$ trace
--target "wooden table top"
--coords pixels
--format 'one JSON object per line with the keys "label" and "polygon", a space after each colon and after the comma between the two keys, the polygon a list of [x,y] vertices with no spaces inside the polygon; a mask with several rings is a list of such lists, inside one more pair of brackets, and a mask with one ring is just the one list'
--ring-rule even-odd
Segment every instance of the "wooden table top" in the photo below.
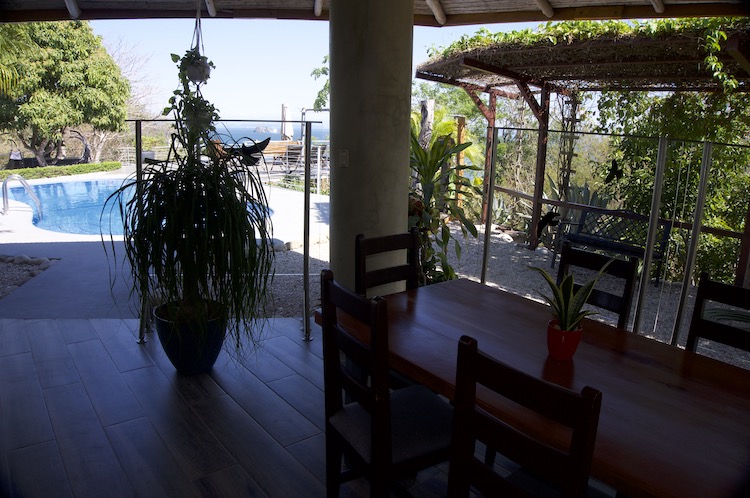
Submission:
{"label": "wooden table top", "polygon": [[[546,327],[551,316],[549,306],[468,280],[455,280],[388,296],[389,333],[392,367],[448,397],[453,399],[457,346],[460,336],[466,334],[478,339],[479,349],[514,367],[576,391],[589,385],[602,391],[602,406],[592,472],[595,477],[632,496],[684,497],[689,496],[705,497],[736,496],[741,486],[747,486],[750,478],[750,372],[591,320],[586,320],[582,341],[572,362],[560,362],[547,358]],[[501,416],[514,419],[549,436],[548,428],[520,414],[502,400],[484,395],[486,408]]]}

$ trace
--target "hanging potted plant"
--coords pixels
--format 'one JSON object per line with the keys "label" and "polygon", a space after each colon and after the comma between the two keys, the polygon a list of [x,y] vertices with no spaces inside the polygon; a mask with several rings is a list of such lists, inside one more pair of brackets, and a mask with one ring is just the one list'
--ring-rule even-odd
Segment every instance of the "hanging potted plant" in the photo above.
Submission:
{"label": "hanging potted plant", "polygon": [[209,79],[211,70],[214,66],[203,53],[202,34],[202,30],[200,14],[200,8],[198,8],[196,15],[196,19],[193,37],[192,46],[181,58],[177,54],[172,54],[172,58],[173,62],[178,63],[179,73],[184,88],[188,80],[197,85],[204,83]]}
{"label": "hanging potted plant", "polygon": [[194,54],[190,49],[183,58],[173,56],[179,68],[180,88],[175,91],[164,114],[174,113],[174,128],[168,157],[164,160],[149,160],[141,175],[128,178],[106,201],[104,209],[116,209],[122,216],[125,254],[133,280],[133,290],[140,298],[142,323],[148,320],[151,307],[155,305],[153,316],[157,331],[166,352],[180,374],[195,374],[210,371],[228,334],[235,349],[254,344],[263,325],[267,291],[273,268],[272,229],[266,197],[257,164],[268,141],[257,143],[245,138],[229,146],[216,142],[214,122],[219,117],[216,108],[202,97],[200,86],[189,78],[186,60]]}
{"label": "hanging potted plant", "polygon": [[558,360],[570,360],[575,353],[579,344],[583,330],[582,323],[583,318],[597,313],[590,310],[583,310],[584,305],[590,296],[599,277],[610,263],[607,263],[600,271],[598,275],[577,289],[572,274],[567,274],[559,284],[543,269],[536,267],[529,267],[542,275],[552,292],[551,296],[542,294],[543,298],[551,305],[554,318],[548,322],[547,333],[547,342],[549,357]]}
{"label": "hanging potted plant", "polygon": [[196,84],[200,84],[204,83],[209,79],[211,70],[214,67],[212,62],[205,56],[201,54],[198,45],[187,51],[185,55],[181,58],[175,54],[172,54],[173,62],[179,62],[180,66],[180,72],[185,74],[188,80]]}

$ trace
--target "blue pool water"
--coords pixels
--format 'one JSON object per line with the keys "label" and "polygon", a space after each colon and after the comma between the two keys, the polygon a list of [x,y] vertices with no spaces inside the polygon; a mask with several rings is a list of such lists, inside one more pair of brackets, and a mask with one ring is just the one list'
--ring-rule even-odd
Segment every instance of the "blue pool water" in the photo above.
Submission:
{"label": "blue pool water", "polygon": [[34,203],[23,187],[16,187],[10,188],[10,197],[16,200],[30,205],[34,210],[33,222],[37,227],[52,231],[65,233],[97,235],[101,233],[108,234],[110,225],[112,235],[122,235],[122,224],[117,211],[113,212],[110,217],[108,212],[100,219],[102,208],[107,197],[122,184],[121,180],[105,180],[66,182],[32,185],[34,192],[40,200],[43,215],[40,220]]}
{"label": "blue pool water", "polygon": [[[106,200],[122,184],[121,180],[104,180],[64,182],[32,185],[32,189],[40,200],[43,215],[40,219],[35,204],[23,187],[9,188],[10,198],[30,205],[34,210],[33,224],[42,229],[63,233],[97,235],[122,235],[122,223],[118,209],[111,204],[103,214],[102,209]],[[268,214],[273,216],[273,210],[269,208]]]}

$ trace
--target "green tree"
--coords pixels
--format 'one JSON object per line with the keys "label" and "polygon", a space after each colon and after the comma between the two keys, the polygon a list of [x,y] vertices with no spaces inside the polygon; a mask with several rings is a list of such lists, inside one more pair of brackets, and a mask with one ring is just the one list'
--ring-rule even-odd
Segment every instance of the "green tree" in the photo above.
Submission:
{"label": "green tree", "polygon": [[[676,137],[669,142],[660,214],[666,218],[680,217],[685,210],[684,206],[695,206],[704,141],[729,144],[746,144],[750,128],[750,96],[743,93],[702,94],[685,92],[665,95],[653,95],[642,93],[603,93],[599,102],[601,129],[623,134],[612,139],[615,158],[624,169],[623,177],[607,184],[607,190],[622,201],[624,208],[644,213],[649,212],[654,184],[653,167],[656,163],[657,141],[649,137]],[[750,149],[745,147],[717,146],[712,151],[713,166],[710,174],[703,223],[708,226],[741,231],[750,194],[750,178],[747,173],[750,162]],[[696,272],[709,271],[714,279],[733,279],[738,244],[735,240],[704,235],[699,248]],[[677,276],[684,263],[684,250],[671,265],[673,276]],[[688,232],[676,231],[672,236],[684,238],[677,247],[686,248]],[[606,164],[599,174],[606,175]]]}
{"label": "green tree", "polygon": [[315,111],[320,111],[326,108],[328,105],[330,94],[329,63],[329,57],[327,54],[323,59],[322,66],[313,70],[311,74],[315,79],[324,78],[324,82],[323,86],[319,91],[314,102],[313,107]]}
{"label": "green tree", "polygon": [[5,96],[13,96],[20,80],[20,74],[17,65],[18,60],[24,58],[27,53],[33,51],[34,47],[25,30],[22,29],[21,25],[12,23],[8,24],[0,24],[0,95]]}
{"label": "green tree", "polygon": [[19,26],[39,48],[13,61],[22,77],[16,88],[16,99],[6,95],[0,97],[0,122],[4,128],[15,133],[26,149],[33,153],[40,165],[47,165],[46,157],[54,150],[61,147],[63,137],[68,129],[85,123],[90,125],[96,130],[115,131],[123,129],[126,115],[126,103],[129,93],[129,84],[103,46],[100,38],[95,35],[87,22],[60,22],[28,23]]}

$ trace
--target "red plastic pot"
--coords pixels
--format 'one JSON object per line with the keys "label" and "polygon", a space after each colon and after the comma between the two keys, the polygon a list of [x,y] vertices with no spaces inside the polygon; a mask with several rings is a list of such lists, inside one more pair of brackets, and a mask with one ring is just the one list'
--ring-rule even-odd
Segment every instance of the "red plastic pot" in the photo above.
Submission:
{"label": "red plastic pot", "polygon": [[547,343],[549,356],[554,359],[565,361],[571,360],[576,351],[581,339],[582,329],[580,325],[576,330],[568,331],[564,331],[559,328],[558,319],[553,319],[548,323],[547,336]]}

